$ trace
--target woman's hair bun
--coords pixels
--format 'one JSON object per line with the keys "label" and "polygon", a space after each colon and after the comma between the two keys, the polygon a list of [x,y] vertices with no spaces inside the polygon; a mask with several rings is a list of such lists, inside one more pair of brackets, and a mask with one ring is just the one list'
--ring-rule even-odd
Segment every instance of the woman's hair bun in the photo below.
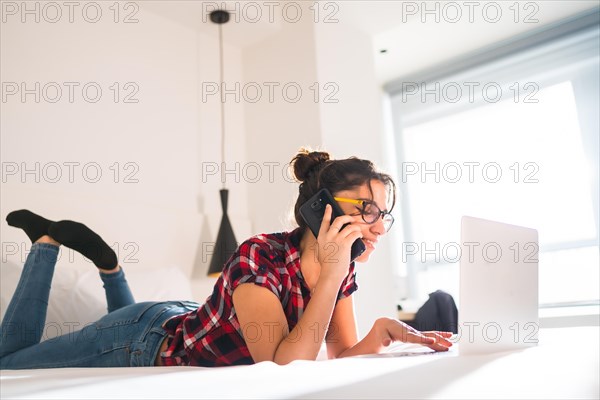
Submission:
{"label": "woman's hair bun", "polygon": [[313,174],[322,168],[326,162],[330,160],[330,156],[328,152],[312,151],[307,148],[301,148],[295,157],[291,161],[295,178],[300,182],[304,182]]}

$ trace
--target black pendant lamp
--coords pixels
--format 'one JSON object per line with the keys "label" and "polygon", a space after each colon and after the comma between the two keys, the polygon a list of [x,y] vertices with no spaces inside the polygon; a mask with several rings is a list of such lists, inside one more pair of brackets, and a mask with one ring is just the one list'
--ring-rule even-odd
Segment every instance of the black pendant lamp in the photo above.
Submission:
{"label": "black pendant lamp", "polygon": [[[223,180],[223,187],[220,191],[220,195],[223,214],[216,241],[213,254],[208,271],[208,276],[217,277],[221,274],[224,265],[237,248],[237,242],[229,219],[227,214],[228,196],[228,191],[225,187],[225,180]],[[220,71],[220,83],[223,84],[223,57],[222,24],[227,23],[230,17],[229,11],[221,10],[215,10],[210,13],[210,17],[211,21],[219,26]],[[224,100],[221,89],[221,166],[225,160],[224,152],[225,134]]]}

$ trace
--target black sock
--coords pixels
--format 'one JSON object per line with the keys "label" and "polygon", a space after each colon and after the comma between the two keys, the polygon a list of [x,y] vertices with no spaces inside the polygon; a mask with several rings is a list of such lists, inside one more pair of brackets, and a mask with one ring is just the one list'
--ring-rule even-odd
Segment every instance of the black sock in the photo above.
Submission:
{"label": "black sock", "polygon": [[6,220],[9,225],[23,229],[32,242],[33,243],[43,236],[48,234],[48,228],[53,221],[48,220],[28,210],[18,210],[12,212],[7,215]]}
{"label": "black sock", "polygon": [[100,236],[83,224],[73,221],[63,220],[51,224],[49,228],[49,234],[58,242],[80,253],[92,261],[98,268],[110,270],[114,269],[118,265],[118,260],[116,254]]}

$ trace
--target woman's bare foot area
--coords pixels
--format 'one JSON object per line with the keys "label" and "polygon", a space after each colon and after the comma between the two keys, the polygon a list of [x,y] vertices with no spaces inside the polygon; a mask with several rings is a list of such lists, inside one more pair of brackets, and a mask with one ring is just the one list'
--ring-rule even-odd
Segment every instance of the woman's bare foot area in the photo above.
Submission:
{"label": "woman's bare foot area", "polygon": [[47,235],[43,235],[37,240],[33,243],[44,243],[54,245],[58,247],[61,245],[60,243],[54,240],[51,236]]}
{"label": "woman's bare foot area", "polygon": [[110,270],[99,268],[98,268],[101,273],[106,274],[112,274],[120,271],[121,269],[120,265],[116,264],[118,265],[114,268]]}

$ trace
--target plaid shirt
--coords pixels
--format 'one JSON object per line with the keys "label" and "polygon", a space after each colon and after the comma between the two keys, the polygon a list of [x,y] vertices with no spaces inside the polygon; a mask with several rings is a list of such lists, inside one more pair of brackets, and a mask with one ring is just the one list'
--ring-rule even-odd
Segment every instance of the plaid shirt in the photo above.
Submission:
{"label": "plaid shirt", "polygon": [[[195,310],[169,319],[163,326],[168,333],[167,350],[161,354],[164,365],[171,366],[180,365],[203,366],[207,367],[252,364],[254,363],[243,337],[242,331],[233,305],[232,294],[236,287],[244,283],[253,283],[269,290],[275,294],[281,303],[287,320],[289,332],[296,326],[310,300],[311,293],[301,273],[299,244],[300,240],[300,228],[290,232],[257,235],[242,243],[224,266],[223,272],[215,284],[213,291],[204,304]],[[338,300],[348,296],[358,289],[355,279],[354,262],[349,265],[349,273],[343,281],[338,294]]]}

